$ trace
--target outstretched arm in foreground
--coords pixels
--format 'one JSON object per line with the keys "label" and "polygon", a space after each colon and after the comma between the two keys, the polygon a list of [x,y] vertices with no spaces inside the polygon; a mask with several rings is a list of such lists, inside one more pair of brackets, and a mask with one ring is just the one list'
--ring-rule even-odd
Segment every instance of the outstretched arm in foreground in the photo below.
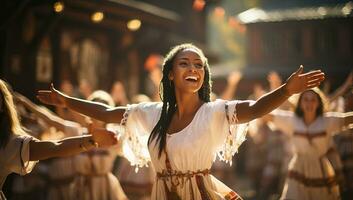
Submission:
{"label": "outstretched arm in foreground", "polygon": [[55,157],[61,157],[74,155],[91,149],[97,147],[106,147],[111,146],[117,144],[117,136],[112,132],[108,131],[104,129],[96,129],[89,132],[93,135],[87,135],[67,138],[57,141],[40,141],[32,140],[30,144],[30,160],[41,160],[50,158]]}
{"label": "outstretched arm in foreground", "polygon": [[42,90],[38,91],[37,97],[41,102],[46,104],[53,105],[61,107],[66,107],[80,113],[107,123],[120,123],[126,108],[124,107],[117,107],[113,108],[98,102],[95,102],[84,100],[77,98],[71,97],[55,89],[53,85],[51,85],[50,90]]}
{"label": "outstretched arm in foreground", "polygon": [[266,94],[261,97],[256,101],[247,101],[240,103],[237,107],[237,112],[238,122],[242,123],[250,121],[256,118],[262,117],[273,110],[279,106],[288,99],[291,95],[305,91],[305,90],[319,86],[324,79],[324,73],[319,70],[317,70],[306,73],[303,74],[303,66],[300,66],[298,70],[291,75],[285,83],[275,90]]}

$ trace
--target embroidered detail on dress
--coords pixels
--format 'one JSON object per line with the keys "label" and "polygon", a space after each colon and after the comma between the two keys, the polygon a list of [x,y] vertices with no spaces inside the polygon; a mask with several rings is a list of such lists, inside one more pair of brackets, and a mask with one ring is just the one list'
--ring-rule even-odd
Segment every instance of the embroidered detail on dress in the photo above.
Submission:
{"label": "embroidered detail on dress", "polygon": [[202,200],[212,200],[212,199],[209,194],[206,188],[204,183],[203,176],[197,175],[195,176],[197,185],[200,193],[201,197]]}
{"label": "embroidered detail on dress", "polygon": [[228,193],[225,197],[226,200],[243,200],[236,192],[232,191]]}
{"label": "embroidered detail on dress", "polygon": [[[165,180],[169,180],[169,178],[174,177],[182,179],[182,184],[184,180],[184,178],[189,179],[195,176],[204,176],[209,175],[210,171],[210,169],[205,169],[203,170],[193,171],[189,171],[185,172],[173,170],[162,170],[162,172],[157,172],[157,178],[160,179]],[[178,181],[178,185],[180,184]]]}
{"label": "embroidered detail on dress", "polygon": [[229,127],[227,136],[224,144],[221,150],[222,151],[219,151],[218,155],[221,161],[225,161],[227,163],[229,162],[231,166],[232,164],[232,158],[234,154],[238,152],[238,149],[241,144],[246,140],[246,136],[248,127],[248,123],[244,124],[238,124],[238,121],[236,107],[237,104],[234,105],[234,111],[233,111],[231,116],[229,116],[229,107],[228,103],[229,102],[225,103],[225,112]]}
{"label": "embroidered detail on dress", "polygon": [[[124,155],[129,161],[132,166],[135,166],[135,172],[137,173],[139,168],[146,166],[147,167],[150,160],[148,153],[145,152],[145,148],[141,139],[139,136],[134,134],[129,131],[128,131],[126,127],[128,118],[131,111],[132,106],[128,105],[124,114],[123,113],[123,118],[120,123],[120,130],[117,132],[121,133],[119,138],[123,140],[123,149]],[[127,149],[124,145],[128,145]]]}

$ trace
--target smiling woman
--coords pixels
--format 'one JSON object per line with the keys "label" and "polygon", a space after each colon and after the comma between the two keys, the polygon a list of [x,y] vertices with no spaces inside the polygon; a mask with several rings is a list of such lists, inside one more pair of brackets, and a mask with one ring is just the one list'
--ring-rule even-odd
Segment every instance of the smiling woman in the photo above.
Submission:
{"label": "smiling woman", "polygon": [[210,102],[211,84],[210,70],[207,59],[199,48],[191,44],[182,44],[173,48],[167,55],[163,64],[163,75],[160,86],[160,95],[162,102],[129,105],[112,109],[97,103],[86,101],[68,96],[58,91],[52,86],[50,91],[38,91],[38,98],[45,103],[72,109],[91,117],[96,118],[102,121],[119,123],[123,126],[122,135],[124,153],[131,163],[137,167],[146,165],[151,161],[157,173],[156,180],[152,192],[152,199],[181,199],[186,200],[203,199],[242,199],[239,195],[212,176],[209,172],[215,157],[219,156],[221,160],[231,163],[232,157],[237,151],[241,143],[245,140],[247,124],[249,121],[267,114],[280,105],[291,95],[319,85],[324,78],[324,74],[318,70],[303,74],[303,66],[290,76],[287,82],[272,92],[265,95],[256,101],[220,100]]}

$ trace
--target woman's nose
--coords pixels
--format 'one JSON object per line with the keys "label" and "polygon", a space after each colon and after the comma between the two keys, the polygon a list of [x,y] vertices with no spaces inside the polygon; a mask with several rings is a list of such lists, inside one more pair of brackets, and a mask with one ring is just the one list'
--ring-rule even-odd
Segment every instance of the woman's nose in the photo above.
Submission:
{"label": "woman's nose", "polygon": [[196,71],[197,70],[197,66],[196,68],[195,64],[190,64],[189,66],[189,70],[192,71]]}

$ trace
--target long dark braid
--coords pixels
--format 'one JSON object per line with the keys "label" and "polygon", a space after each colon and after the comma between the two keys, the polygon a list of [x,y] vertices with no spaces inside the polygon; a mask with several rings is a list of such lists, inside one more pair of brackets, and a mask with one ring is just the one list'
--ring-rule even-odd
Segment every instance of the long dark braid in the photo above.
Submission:
{"label": "long dark braid", "polygon": [[163,76],[160,85],[159,91],[161,99],[163,102],[162,110],[160,118],[153,130],[149,138],[148,143],[149,145],[157,136],[157,142],[159,142],[159,157],[160,157],[166,145],[167,130],[170,124],[177,107],[175,94],[175,90],[173,82],[169,80],[168,75],[172,69],[174,60],[177,54],[182,51],[186,49],[192,49],[198,52],[204,62],[205,75],[203,84],[198,93],[201,100],[205,102],[210,102],[211,84],[211,77],[208,62],[206,58],[201,50],[195,46],[191,44],[182,44],[175,47],[169,52],[165,58],[163,65]]}

